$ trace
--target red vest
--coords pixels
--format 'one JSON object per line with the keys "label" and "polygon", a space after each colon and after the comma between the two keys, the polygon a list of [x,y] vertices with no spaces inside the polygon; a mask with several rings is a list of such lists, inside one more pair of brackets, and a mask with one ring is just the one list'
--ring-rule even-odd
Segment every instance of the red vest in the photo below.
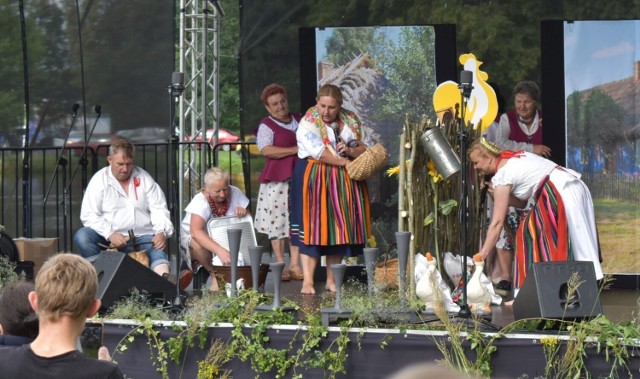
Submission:
{"label": "red vest", "polygon": [[[260,183],[273,182],[280,182],[285,181],[291,178],[294,166],[297,159],[297,153],[283,158],[278,159],[266,158],[266,163],[260,175],[259,180]],[[273,146],[280,147],[291,147],[297,145],[296,136],[295,132],[284,128],[277,124],[274,120],[269,117],[265,117],[261,122],[272,130],[274,134],[273,139]],[[291,113],[292,116],[298,123],[301,119],[301,115],[296,113]]]}
{"label": "red vest", "polygon": [[542,112],[538,111],[539,124],[538,128],[534,134],[530,136],[524,133],[520,127],[518,121],[518,117],[515,110],[507,112],[510,128],[510,132],[509,139],[516,142],[521,142],[535,144],[537,145],[542,144]]}

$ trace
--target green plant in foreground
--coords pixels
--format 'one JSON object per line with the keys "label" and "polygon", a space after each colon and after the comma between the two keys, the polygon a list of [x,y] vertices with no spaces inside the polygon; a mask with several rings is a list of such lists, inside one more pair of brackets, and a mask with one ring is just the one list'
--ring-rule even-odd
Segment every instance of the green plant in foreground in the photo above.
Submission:
{"label": "green plant in foreground", "polygon": [[[348,282],[343,297],[343,307],[352,310],[354,316],[342,322],[336,337],[331,340],[329,328],[323,325],[315,310],[306,314],[304,323],[299,321],[290,342],[283,348],[274,347],[269,336],[277,331],[278,325],[294,323],[292,315],[286,312],[256,312],[256,306],[272,301],[269,296],[250,290],[240,290],[237,298],[227,298],[222,294],[205,294],[199,298],[193,298],[180,316],[185,324],[172,324],[177,335],[163,340],[152,319],[173,316],[165,314],[142,294],[134,292],[130,298],[114,307],[109,318],[134,318],[140,323],[119,342],[116,352],[124,355],[128,345],[138,338],[145,338],[149,347],[152,363],[163,379],[167,379],[169,359],[179,364],[196,344],[202,349],[209,345],[206,357],[198,363],[198,378],[229,378],[232,372],[223,368],[225,364],[234,359],[247,362],[258,377],[265,372],[279,378],[289,377],[299,379],[310,369],[322,369],[326,378],[334,378],[340,373],[346,374],[351,327],[363,326],[357,336],[358,343],[366,332],[365,327],[380,325],[393,326],[402,332],[410,327],[406,323],[407,307],[402,307],[397,291],[382,286],[375,289],[373,297],[369,298],[362,284]],[[507,333],[527,325],[560,327],[562,335],[541,338],[542,348],[546,358],[545,378],[590,378],[586,366],[587,351],[594,349],[612,364],[609,377],[616,377],[620,369],[625,367],[630,358],[629,346],[640,347],[640,299],[630,325],[618,325],[601,316],[580,322],[542,319],[516,321],[494,334],[482,333],[480,323],[473,319],[466,324],[450,319],[443,307],[435,309],[441,324],[411,325],[411,328],[443,329],[448,332],[448,337],[433,337],[443,356],[442,362],[462,372],[484,377],[491,377],[491,356],[498,350],[494,343]],[[226,341],[208,339],[207,328],[222,322],[231,324],[231,334]],[[581,283],[577,276],[568,281],[567,306]],[[393,339],[390,334],[380,342],[380,348],[384,350]],[[468,356],[469,348],[476,354]],[[407,304],[414,305],[410,299]]]}
{"label": "green plant in foreground", "polygon": [[302,371],[312,368],[320,368],[325,370],[328,378],[335,378],[336,373],[346,373],[347,346],[350,341],[348,334],[349,324],[342,327],[338,337],[330,343],[326,349],[319,349],[328,336],[328,328],[322,325],[319,318],[311,316],[306,319],[309,326],[299,328],[287,348],[275,348],[270,345],[269,330],[273,330],[273,325],[293,324],[293,316],[289,313],[277,310],[272,312],[255,312],[256,306],[270,301],[267,297],[252,290],[241,290],[236,298],[227,298],[217,294],[206,294],[192,302],[183,315],[185,326],[174,324],[173,328],[179,334],[164,341],[160,338],[160,334],[148,316],[154,309],[150,309],[145,297],[134,292],[130,298],[113,306],[111,318],[134,318],[140,323],[123,337],[116,348],[117,354],[124,354],[127,350],[127,346],[139,338],[147,338],[152,363],[163,379],[169,379],[168,366],[169,359],[179,364],[182,357],[199,341],[199,348],[205,348],[207,340],[207,327],[222,322],[232,322],[231,336],[228,341],[212,341],[206,358],[198,363],[198,378],[222,378],[231,376],[231,372],[221,367],[233,358],[249,362],[256,374],[274,372],[278,378],[285,377],[290,371],[294,378],[302,378]]}
{"label": "green plant in foreground", "polygon": [[19,281],[20,277],[15,271],[16,265],[14,262],[10,261],[8,257],[4,255],[0,254],[0,293],[3,287],[8,284],[12,282]]}

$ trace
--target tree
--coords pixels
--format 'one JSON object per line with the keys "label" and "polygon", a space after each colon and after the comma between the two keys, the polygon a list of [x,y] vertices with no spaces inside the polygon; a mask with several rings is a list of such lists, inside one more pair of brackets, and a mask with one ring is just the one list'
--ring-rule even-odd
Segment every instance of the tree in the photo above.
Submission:
{"label": "tree", "polygon": [[616,172],[616,150],[619,144],[624,139],[623,134],[626,128],[623,122],[627,113],[621,106],[614,102],[612,98],[600,89],[595,89],[585,101],[585,133],[595,137],[595,143],[601,147],[605,154],[605,167],[607,171],[612,173]]}

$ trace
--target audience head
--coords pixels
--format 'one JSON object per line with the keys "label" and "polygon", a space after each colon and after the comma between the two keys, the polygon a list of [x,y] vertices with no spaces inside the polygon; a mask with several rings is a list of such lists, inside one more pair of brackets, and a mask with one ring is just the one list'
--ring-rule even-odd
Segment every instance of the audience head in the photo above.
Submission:
{"label": "audience head", "polygon": [[60,253],[48,259],[39,271],[35,280],[35,292],[29,293],[29,298],[41,320],[56,321],[65,316],[76,319],[90,317],[98,311],[101,302],[97,298],[98,278],[94,266],[87,260],[76,254]]}
{"label": "audience head", "polygon": [[0,334],[34,338],[38,335],[39,325],[38,317],[29,303],[29,293],[34,291],[35,287],[32,282],[18,281],[9,284],[3,287],[2,293],[0,296]]}
{"label": "audience head", "polygon": [[415,364],[408,366],[392,375],[387,379],[471,379],[471,377],[457,371],[452,368],[443,366],[439,366],[429,363],[423,363],[419,364]]}

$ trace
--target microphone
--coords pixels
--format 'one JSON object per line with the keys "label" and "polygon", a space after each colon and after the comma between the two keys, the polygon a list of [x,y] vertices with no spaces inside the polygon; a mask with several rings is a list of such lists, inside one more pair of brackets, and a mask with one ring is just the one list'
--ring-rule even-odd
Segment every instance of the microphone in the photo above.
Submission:
{"label": "microphone", "polygon": [[78,103],[75,103],[72,108],[73,114],[74,119],[77,115],[77,112],[80,106]]}
{"label": "microphone", "polygon": [[182,93],[184,89],[184,73],[180,72],[173,72],[172,75],[171,84],[169,90],[170,94],[173,96],[180,96]]}
{"label": "microphone", "polygon": [[95,113],[99,116],[101,115],[101,105],[96,105],[94,109]]}
{"label": "microphone", "polygon": [[[337,143],[341,141],[341,139],[339,133],[338,123],[334,121],[334,122],[331,123],[331,127],[334,133],[336,140],[336,145],[337,147]],[[346,157],[346,153],[340,153],[338,154],[342,157]]]}
{"label": "microphone", "polygon": [[463,92],[464,97],[468,98],[470,96],[471,92],[474,88],[472,84],[473,82],[473,73],[470,71],[466,70],[462,70],[460,73],[460,84],[459,88],[462,89],[462,94]]}

